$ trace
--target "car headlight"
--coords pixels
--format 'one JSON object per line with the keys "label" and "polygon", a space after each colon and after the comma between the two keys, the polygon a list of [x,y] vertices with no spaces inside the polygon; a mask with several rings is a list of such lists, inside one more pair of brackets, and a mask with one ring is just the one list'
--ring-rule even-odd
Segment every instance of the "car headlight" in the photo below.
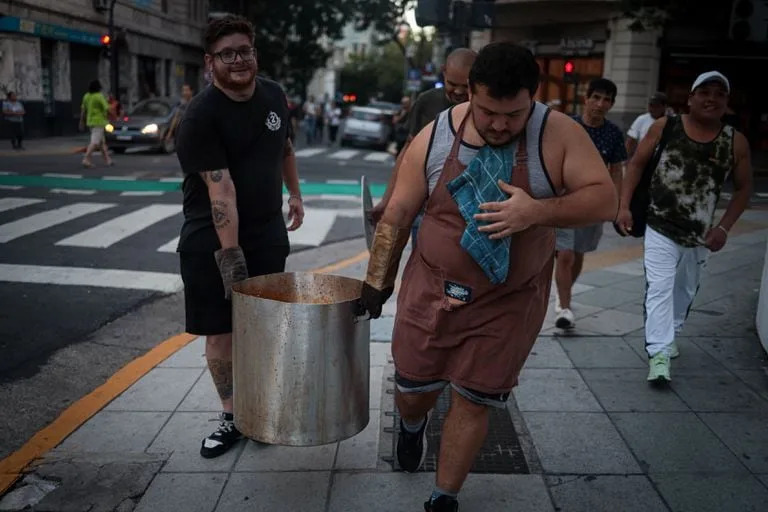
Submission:
{"label": "car headlight", "polygon": [[113,133],[114,131],[114,126],[111,124],[107,124],[105,127],[105,131],[109,133]]}
{"label": "car headlight", "polygon": [[159,129],[157,124],[153,123],[147,125],[142,128],[141,133],[144,134],[150,135],[155,134],[157,133]]}

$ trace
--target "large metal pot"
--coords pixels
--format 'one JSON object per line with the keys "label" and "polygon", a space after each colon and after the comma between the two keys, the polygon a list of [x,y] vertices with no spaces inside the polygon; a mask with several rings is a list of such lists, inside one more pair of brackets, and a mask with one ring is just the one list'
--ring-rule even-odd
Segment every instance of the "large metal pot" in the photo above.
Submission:
{"label": "large metal pot", "polygon": [[333,275],[306,273],[280,273],[248,279],[233,286],[233,336],[234,414],[236,426],[246,437],[269,444],[296,446],[311,446],[331,443],[354,436],[367,426],[369,419],[369,353],[370,323],[356,316],[355,305],[363,284],[357,280]]}

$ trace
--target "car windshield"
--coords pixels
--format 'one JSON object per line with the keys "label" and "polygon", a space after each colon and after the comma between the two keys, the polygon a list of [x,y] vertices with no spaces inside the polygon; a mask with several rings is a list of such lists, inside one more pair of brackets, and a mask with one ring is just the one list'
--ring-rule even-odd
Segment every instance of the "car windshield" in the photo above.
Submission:
{"label": "car windshield", "polygon": [[357,110],[352,110],[349,116],[354,119],[366,121],[371,121],[375,122],[382,121],[383,118],[381,113],[376,112],[372,112]]}
{"label": "car windshield", "polygon": [[155,100],[150,100],[137,104],[130,114],[132,116],[157,117],[164,117],[170,114],[171,108],[167,103]]}

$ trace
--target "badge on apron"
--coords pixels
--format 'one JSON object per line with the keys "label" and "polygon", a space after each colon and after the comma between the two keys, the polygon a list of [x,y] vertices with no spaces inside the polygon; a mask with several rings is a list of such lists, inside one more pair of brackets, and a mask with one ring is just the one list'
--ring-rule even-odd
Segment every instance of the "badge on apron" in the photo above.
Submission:
{"label": "badge on apron", "polygon": [[471,302],[472,294],[472,289],[464,285],[449,281],[446,280],[444,283],[444,291],[445,295],[451,298],[467,303]]}

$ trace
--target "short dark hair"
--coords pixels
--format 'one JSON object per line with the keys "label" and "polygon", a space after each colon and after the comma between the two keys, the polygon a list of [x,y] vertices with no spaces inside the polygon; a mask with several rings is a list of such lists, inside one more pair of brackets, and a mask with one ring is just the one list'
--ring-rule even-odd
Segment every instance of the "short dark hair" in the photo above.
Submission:
{"label": "short dark hair", "polygon": [[533,97],[538,88],[540,79],[540,68],[533,55],[527,48],[510,42],[496,42],[487,45],[481,49],[470,71],[469,78],[470,89],[475,92],[476,85],[480,84],[487,87],[490,96],[497,99],[514,96],[522,89],[527,89]]}
{"label": "short dark hair", "polygon": [[91,81],[88,88],[88,92],[93,93],[99,92],[103,89],[99,80],[94,80],[92,81]]}
{"label": "short dark hair", "polygon": [[615,102],[616,97],[617,93],[617,87],[615,83],[608,79],[604,78],[598,78],[592,80],[589,84],[587,91],[587,98],[591,97],[594,92],[600,92],[605,94],[611,97],[611,101]]}
{"label": "short dark hair", "polygon": [[205,50],[208,54],[218,40],[226,36],[234,34],[243,34],[247,36],[252,43],[255,38],[255,33],[253,24],[242,16],[228,15],[220,18],[211,20],[207,26],[204,38]]}

